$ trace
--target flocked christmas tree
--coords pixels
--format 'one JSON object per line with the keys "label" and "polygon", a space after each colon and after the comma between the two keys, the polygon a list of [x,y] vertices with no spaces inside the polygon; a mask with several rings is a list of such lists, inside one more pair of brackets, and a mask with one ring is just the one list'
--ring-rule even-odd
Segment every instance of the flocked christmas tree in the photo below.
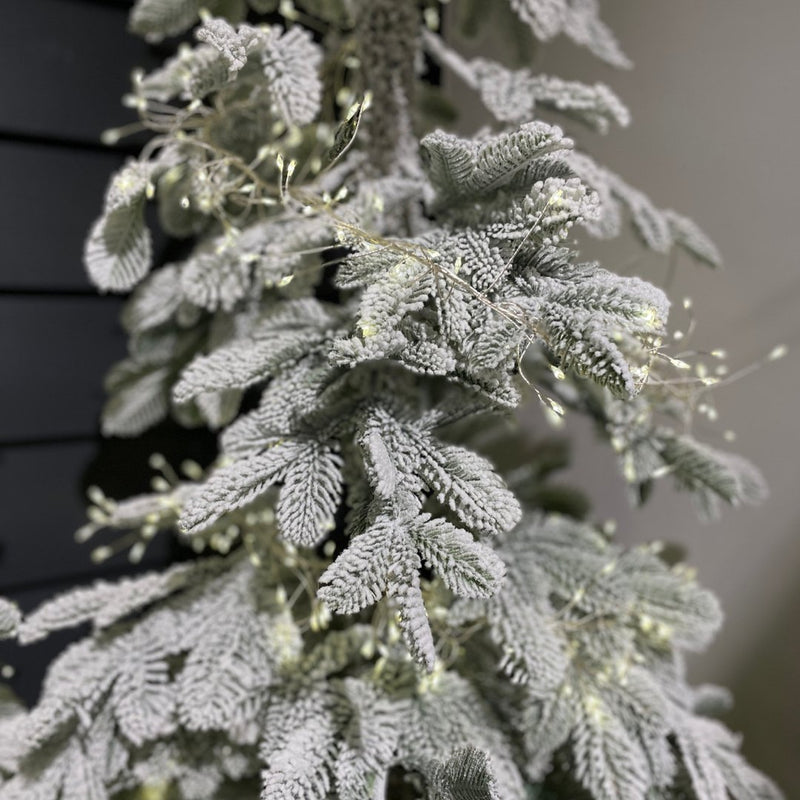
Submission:
{"label": "flocked christmas tree", "polygon": [[[153,136],[140,155],[114,176],[86,247],[86,267],[101,291],[132,292],[123,316],[131,355],[110,372],[103,430],[109,435],[134,437],[166,416],[219,431],[219,458],[205,474],[189,463],[182,479],[157,456],[159,492],[116,502],[94,490],[85,539],[103,527],[129,531],[134,561],[154,535],[177,535],[199,554],[164,571],[74,590],[23,618],[10,602],[0,606],[1,632],[25,644],[88,620],[93,631],[55,661],[32,711],[5,699],[0,720],[1,800],[167,799],[430,800],[778,798],[778,790],[739,757],[738,739],[710,716],[727,701],[723,690],[686,684],[683,653],[704,648],[720,624],[719,606],[683,563],[669,563],[655,545],[622,550],[585,517],[581,494],[549,481],[565,454],[544,433],[541,443],[523,446],[513,410],[525,402],[551,416],[586,413],[615,450],[636,499],[657,479],[672,480],[712,514],[718,504],[759,500],[762,480],[748,462],[694,440],[690,422],[714,379],[692,377],[664,347],[669,303],[662,291],[640,278],[622,277],[578,257],[571,228],[611,238],[630,220],[646,246],[661,253],[679,247],[713,266],[716,249],[687,218],[654,207],[645,196],[593,161],[539,112],[604,131],[629,117],[608,87],[574,82],[459,54],[440,32],[438,3],[422,0],[208,0],[138,0],[130,28],[154,41],[195,31],[160,70],[135,76],[129,102]],[[615,66],[628,63],[592,0],[464,0],[447,7],[449,29],[502,25],[531,53],[535,42],[564,34]],[[452,107],[433,78],[436,64],[477,90],[487,110],[487,127],[466,139],[442,129]],[[151,271],[151,240],[143,212],[154,203],[164,231],[194,243],[187,259]]]}

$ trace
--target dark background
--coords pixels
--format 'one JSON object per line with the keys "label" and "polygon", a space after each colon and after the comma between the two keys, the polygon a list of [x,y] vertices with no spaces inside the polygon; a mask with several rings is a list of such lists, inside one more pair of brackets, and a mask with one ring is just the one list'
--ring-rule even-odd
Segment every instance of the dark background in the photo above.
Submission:
{"label": "dark background", "polygon": [[[113,149],[99,144],[100,131],[131,119],[120,103],[133,68],[157,66],[165,55],[125,32],[128,3],[123,0],[30,0],[3,4],[0,37],[0,507],[0,594],[13,598],[26,610],[69,586],[131,570],[122,557],[95,567],[89,560],[89,547],[76,545],[71,535],[85,520],[85,489],[94,482],[118,498],[147,488],[147,455],[157,449],[176,459],[208,457],[208,439],[166,426],[135,442],[100,440],[97,421],[103,400],[102,375],[126,350],[117,322],[120,298],[96,295],[80,264],[84,234],[99,212],[108,175],[137,149],[124,141]],[[719,244],[728,266],[717,276],[682,265],[671,296],[693,295],[699,322],[699,347],[729,349],[735,367],[755,361],[779,342],[800,343],[797,301],[800,297],[798,203],[800,120],[798,108],[800,4],[793,0],[707,0],[639,1],[605,0],[604,15],[637,65],[631,73],[616,73],[562,40],[543,50],[541,69],[566,77],[607,81],[633,109],[632,128],[587,143],[600,160],[649,193],[657,203],[692,215]],[[746,732],[744,752],[783,785],[788,797],[800,797],[800,772],[793,762],[800,749],[800,658],[798,641],[800,552],[800,426],[797,421],[800,360],[791,350],[789,358],[721,392],[717,400],[724,423],[740,435],[735,448],[762,466],[774,493],[764,508],[727,512],[719,523],[702,527],[683,498],[659,489],[650,508],[632,513],[625,505],[622,484],[608,454],[576,420],[567,423],[578,438],[575,479],[591,489],[599,517],[617,517],[623,542],[663,539],[682,542],[705,583],[720,595],[729,620],[715,647],[691,664],[695,678],[731,685],[738,702],[727,723]],[[31,702],[48,662],[67,639],[62,636],[22,651],[6,647],[0,657],[18,669],[11,684]],[[597,251],[611,269],[622,265],[659,283],[665,266],[624,240]],[[167,541],[156,542],[139,568],[162,565],[175,555]],[[159,259],[168,259],[171,244],[158,241]]]}
{"label": "dark background", "polygon": [[[122,555],[96,566],[88,559],[92,545],[76,545],[72,533],[85,522],[86,488],[98,483],[109,496],[120,498],[149,489],[148,454],[160,450],[176,464],[186,457],[206,461],[213,450],[212,437],[165,424],[137,441],[101,439],[97,425],[104,397],[101,380],[110,366],[125,355],[126,341],[118,322],[122,299],[96,293],[82,267],[83,242],[89,226],[101,209],[103,194],[111,172],[139,150],[135,139],[110,148],[100,143],[100,131],[133,119],[120,102],[134,67],[152,68],[160,64],[169,47],[153,48],[125,31],[130,2],[105,0],[30,0],[3,4],[0,30],[0,396],[0,592],[27,610],[70,586],[135,570]],[[0,658],[17,669],[10,684],[29,702],[35,700],[46,665],[70,637],[64,635],[24,650],[4,646]],[[161,566],[179,554],[170,540],[156,538],[136,571]],[[175,244],[155,236],[156,260],[167,260]]]}

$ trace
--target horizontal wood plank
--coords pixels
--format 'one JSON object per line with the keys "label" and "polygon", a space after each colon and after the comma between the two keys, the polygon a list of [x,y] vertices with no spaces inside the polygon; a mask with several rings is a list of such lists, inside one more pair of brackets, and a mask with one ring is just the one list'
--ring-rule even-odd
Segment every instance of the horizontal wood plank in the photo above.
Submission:
{"label": "horizontal wood plank", "polygon": [[0,172],[4,177],[4,190],[0,195],[0,289],[91,289],[82,261],[84,240],[93,221],[101,211],[104,191],[111,173],[124,162],[118,153],[93,153],[36,145],[0,142]]}
{"label": "horizontal wood plank", "polygon": [[[86,489],[92,478],[99,478],[95,466],[101,447],[95,440],[81,443],[44,445],[35,447],[5,447],[0,454],[0,484],[2,488],[4,521],[2,549],[0,553],[0,593],[13,595],[38,583],[81,580],[88,581],[126,563],[124,556],[100,565],[93,564],[90,559],[91,545],[78,545],[73,538],[74,531],[86,522]],[[167,537],[155,539],[146,560],[151,564],[165,563],[169,541]],[[145,458],[142,463],[135,465],[140,477],[151,475]],[[126,465],[118,464],[116,468],[124,473]]]}
{"label": "horizontal wood plank", "polygon": [[121,302],[118,298],[72,297],[0,297],[0,399],[0,443],[77,436],[91,436],[98,428],[98,418],[104,399],[102,383],[106,371],[126,353],[125,338],[118,322]]}
{"label": "horizontal wood plank", "polygon": [[117,4],[70,2],[66,0],[28,0],[21,2],[4,4],[0,40],[0,131],[58,137],[81,141],[98,142],[103,129],[133,120],[131,112],[121,106],[120,98],[130,89],[130,70],[139,66],[150,70],[161,61],[144,42],[126,31],[127,15],[125,8]]}
{"label": "horizontal wood plank", "polygon": [[[176,468],[184,459],[192,459],[205,467],[216,457],[216,437],[206,430],[187,430],[171,422],[165,422],[135,439],[93,439],[68,443],[48,443],[0,448],[0,499],[3,509],[3,527],[0,533],[0,595],[13,595],[41,584],[66,581],[85,582],[112,572],[133,570],[123,553],[98,566],[89,560],[91,545],[76,545],[72,533],[86,522],[87,488],[98,485],[109,498],[122,499],[151,491],[150,481],[155,474],[147,462],[151,454],[158,451]],[[148,548],[140,568],[158,566],[193,554],[166,533],[155,538]],[[104,531],[96,535],[96,544],[108,544],[120,536],[118,531]]]}

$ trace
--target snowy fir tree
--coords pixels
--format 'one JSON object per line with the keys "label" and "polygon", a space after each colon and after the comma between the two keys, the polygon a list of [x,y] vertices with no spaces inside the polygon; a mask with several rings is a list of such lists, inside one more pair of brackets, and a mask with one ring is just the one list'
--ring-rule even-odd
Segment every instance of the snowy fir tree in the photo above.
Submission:
{"label": "snowy fir tree", "polygon": [[[723,689],[686,683],[684,654],[706,647],[722,621],[718,603],[687,567],[652,543],[623,550],[590,518],[581,492],[552,479],[568,455],[547,430],[564,414],[586,414],[616,453],[633,502],[642,502],[655,481],[671,482],[693,497],[703,514],[764,496],[760,474],[743,459],[695,440],[691,425],[715,384],[667,346],[669,299],[651,282],[610,272],[577,251],[576,234],[612,238],[629,224],[654,252],[682,250],[711,267],[719,260],[714,246],[688,218],[653,205],[644,194],[596,162],[557,125],[606,131],[628,123],[628,111],[608,87],[535,73],[530,64],[464,57],[452,42],[495,26],[522,56],[561,34],[619,68],[629,63],[593,0],[209,0],[137,0],[130,15],[130,30],[174,52],[158,70],[135,74],[127,102],[151,136],[141,152],[114,175],[84,251],[87,270],[101,292],[131,292],[123,316],[130,352],[108,375],[104,433],[133,438],[165,418],[218,431],[218,456],[209,469],[150,460],[161,473],[153,493],[115,501],[94,488],[83,541],[103,528],[124,531],[119,543],[94,550],[99,560],[124,544],[135,562],[154,536],[176,536],[196,553],[164,570],[70,591],[25,616],[9,601],[0,601],[0,634],[24,644],[87,622],[90,630],[52,663],[36,707],[25,709],[7,690],[0,698],[0,799],[5,800],[676,800],[773,800],[780,791],[739,756],[739,739],[713,717],[729,701]],[[444,87],[458,80],[472,88],[485,106],[485,126],[468,138],[448,130],[458,112]],[[145,207],[151,205],[165,234],[187,241],[186,259],[154,268]],[[521,406],[540,432],[532,443],[520,435]]]}

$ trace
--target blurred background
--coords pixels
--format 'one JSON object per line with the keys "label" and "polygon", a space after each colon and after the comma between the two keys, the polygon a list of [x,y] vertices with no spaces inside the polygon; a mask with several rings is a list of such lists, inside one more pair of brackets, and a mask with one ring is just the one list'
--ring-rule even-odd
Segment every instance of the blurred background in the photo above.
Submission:
{"label": "blurred background", "polygon": [[[711,649],[690,664],[693,679],[731,686],[736,703],[727,723],[745,733],[744,751],[755,764],[778,779],[789,798],[800,797],[800,696],[797,690],[800,673],[800,428],[797,411],[800,383],[800,160],[795,147],[800,138],[800,46],[800,4],[793,0],[673,0],[669,2],[609,0],[602,4],[605,17],[636,66],[628,73],[601,68],[583,53],[561,46],[542,53],[542,69],[569,77],[589,77],[609,83],[629,106],[634,121],[627,130],[591,139],[591,153],[647,193],[658,206],[674,208],[696,220],[720,247],[725,267],[716,273],[681,259],[669,292],[681,323],[680,298],[691,296],[697,325],[692,344],[699,350],[727,349],[732,372],[760,360],[780,342],[789,346],[788,356],[714,392],[720,422],[701,430],[709,443],[744,454],[762,469],[772,494],[761,508],[726,509],[718,522],[701,524],[686,499],[671,492],[666,481],[643,510],[630,511],[606,451],[593,446],[591,436],[577,437],[576,469],[583,485],[592,485],[595,508],[619,521],[619,538],[627,542],[658,539],[683,543],[703,583],[719,594],[727,622]],[[609,268],[635,263],[635,272],[657,282],[668,274],[663,260],[649,255],[638,262],[636,245],[620,241],[601,251]],[[728,445],[719,435],[726,428],[736,432],[736,441]]]}
{"label": "blurred background", "polygon": [[[695,220],[720,247],[725,267],[716,272],[680,256],[673,272],[668,259],[645,251],[631,235],[603,244],[585,239],[582,254],[620,273],[637,274],[665,288],[673,301],[672,325],[686,330],[688,319],[680,301],[690,296],[697,327],[687,347],[703,351],[725,348],[732,374],[763,361],[777,344],[788,344],[788,354],[713,392],[719,421],[697,425],[697,434],[711,445],[741,453],[760,466],[770,487],[770,498],[761,506],[725,510],[717,522],[701,523],[686,497],[674,493],[665,479],[644,509],[631,509],[614,456],[581,419],[567,419],[565,429],[574,436],[574,465],[570,476],[591,495],[597,520],[616,519],[619,541],[629,543],[657,540],[682,544],[701,581],[720,597],[727,622],[710,650],[690,661],[692,680],[731,686],[736,705],[725,721],[735,730],[745,731],[744,751],[755,765],[777,778],[789,798],[800,797],[800,693],[800,433],[797,411],[800,387],[800,158],[795,151],[800,135],[800,47],[800,4],[793,0],[754,3],[747,0],[675,0],[671,2],[603,0],[603,16],[634,63],[632,71],[615,71],[562,38],[536,51],[536,70],[566,78],[607,83],[631,109],[633,121],[629,128],[595,136],[575,125],[566,127],[582,148],[648,195],[658,207],[673,208]],[[469,131],[483,123],[477,97],[445,73],[462,106],[476,110],[461,123]],[[505,42],[461,43],[466,53],[489,49],[500,58],[509,50]],[[735,442],[724,441],[724,430],[735,432]]]}
{"label": "blurred background", "polygon": [[[633,125],[602,138],[571,127],[584,149],[649,195],[658,206],[674,208],[696,220],[720,247],[726,267],[717,273],[680,257],[673,275],[666,259],[644,252],[631,236],[609,243],[587,243],[582,253],[616,271],[638,274],[668,288],[679,327],[687,326],[680,299],[691,296],[697,325],[691,344],[699,350],[726,349],[732,371],[760,362],[777,344],[788,344],[789,354],[714,392],[720,420],[699,429],[709,443],[740,452],[761,467],[772,490],[769,500],[759,508],[726,509],[718,522],[701,523],[687,499],[660,485],[646,508],[631,510],[614,459],[579,419],[567,419],[567,431],[576,435],[572,477],[591,494],[597,519],[615,518],[622,543],[661,540],[683,544],[703,583],[719,594],[728,621],[712,648],[691,662],[692,679],[731,686],[737,702],[726,723],[745,732],[744,751],[753,763],[777,779],[789,798],[800,797],[800,692],[800,425],[796,419],[800,389],[800,160],[794,151],[800,139],[800,47],[800,5],[797,0],[603,1],[603,16],[636,66],[632,71],[615,71],[561,39],[536,53],[537,68],[563,77],[608,83],[631,109]],[[84,520],[84,488],[98,482],[113,496],[146,489],[148,453],[156,448],[175,458],[207,459],[213,451],[210,438],[166,426],[145,441],[100,443],[96,422],[102,401],[102,375],[124,352],[117,298],[97,296],[85,278],[80,257],[85,232],[98,212],[109,173],[138,149],[134,141],[108,148],[99,143],[99,132],[128,118],[119,103],[133,66],[154,67],[163,55],[125,32],[126,0],[32,0],[4,5],[0,37],[0,311],[0,465],[0,592],[28,608],[69,585],[131,570],[123,560],[95,567],[71,534]],[[19,653],[4,650],[0,658],[18,668],[11,685],[33,700],[46,664],[63,642],[57,639]],[[142,569],[164,564],[172,555],[164,541],[147,554]],[[476,99],[453,79],[452,86],[467,108],[477,108]],[[160,259],[170,258],[172,244],[156,241]],[[737,434],[731,445],[721,437],[728,428]],[[462,123],[468,130],[478,119],[467,115]]]}

